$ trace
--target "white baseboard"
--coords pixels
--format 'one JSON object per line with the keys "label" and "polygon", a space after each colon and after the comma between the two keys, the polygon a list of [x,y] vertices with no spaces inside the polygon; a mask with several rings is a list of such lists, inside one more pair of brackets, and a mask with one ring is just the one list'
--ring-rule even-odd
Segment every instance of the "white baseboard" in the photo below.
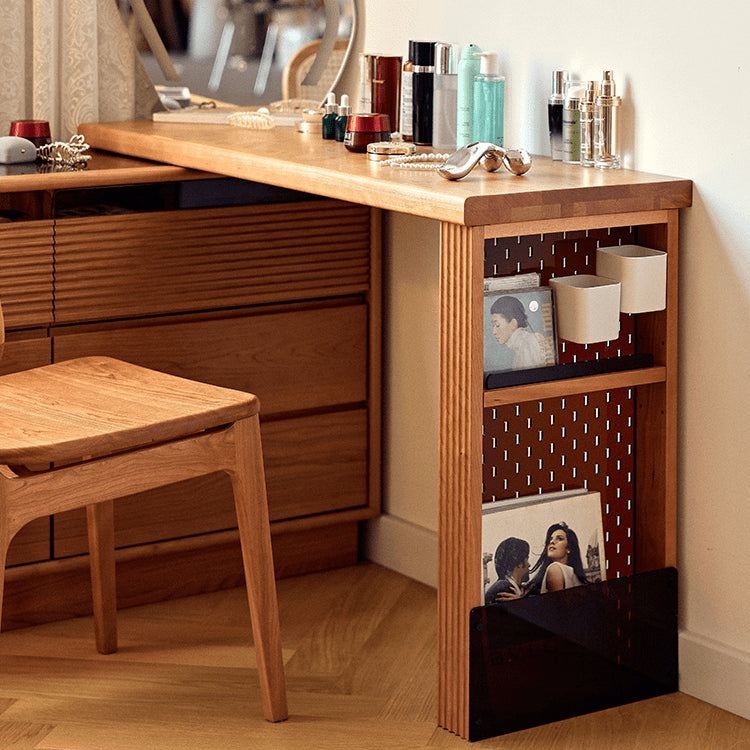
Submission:
{"label": "white baseboard", "polygon": [[368,522],[365,529],[364,552],[366,559],[398,572],[432,587],[437,588],[437,533],[391,515],[385,514]]}
{"label": "white baseboard", "polygon": [[680,691],[750,720],[750,654],[727,646],[695,634],[684,631],[679,634],[679,649]]}

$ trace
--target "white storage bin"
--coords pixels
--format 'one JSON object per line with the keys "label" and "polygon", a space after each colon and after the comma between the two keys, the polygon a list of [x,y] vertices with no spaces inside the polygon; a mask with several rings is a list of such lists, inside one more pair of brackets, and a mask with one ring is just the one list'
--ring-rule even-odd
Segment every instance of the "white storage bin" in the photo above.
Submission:
{"label": "white storage bin", "polygon": [[667,256],[665,252],[637,245],[621,245],[623,246],[601,247],[597,249],[596,275],[620,281],[622,285],[620,304],[620,311],[626,313],[639,313],[663,310],[666,306],[666,272]]}
{"label": "white storage bin", "polygon": [[554,292],[554,305],[558,337],[568,341],[583,344],[614,340],[618,338],[620,327],[620,282],[611,279],[589,274],[580,274],[549,279]]}

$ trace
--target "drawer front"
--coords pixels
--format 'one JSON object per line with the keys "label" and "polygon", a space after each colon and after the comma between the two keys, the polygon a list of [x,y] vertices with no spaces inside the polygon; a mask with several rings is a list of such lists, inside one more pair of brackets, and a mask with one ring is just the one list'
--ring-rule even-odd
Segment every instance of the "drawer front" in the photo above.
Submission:
{"label": "drawer front", "polygon": [[110,356],[180,376],[255,393],[261,400],[261,418],[280,413],[362,402],[367,399],[367,309],[363,303],[229,318],[160,325],[151,325],[54,335],[55,361],[94,354]]}
{"label": "drawer front", "polygon": [[[270,516],[272,522],[359,507],[367,505],[367,412],[363,409],[265,422],[261,425]],[[118,547],[149,543],[237,527],[229,478],[225,475],[215,474],[153,491],[123,498],[115,502],[116,543]],[[85,553],[87,549],[84,511],[73,511],[56,515],[54,526],[54,556],[61,557]]]}
{"label": "drawer front", "polygon": [[53,318],[53,221],[19,221],[10,223],[0,223],[0,301],[3,307],[6,328],[10,329],[50,325]]}
{"label": "drawer front", "polygon": [[370,209],[334,201],[316,201],[299,203],[117,215],[57,220],[55,224],[55,321],[62,323],[98,320],[231,307],[362,293],[368,291],[370,276]]}

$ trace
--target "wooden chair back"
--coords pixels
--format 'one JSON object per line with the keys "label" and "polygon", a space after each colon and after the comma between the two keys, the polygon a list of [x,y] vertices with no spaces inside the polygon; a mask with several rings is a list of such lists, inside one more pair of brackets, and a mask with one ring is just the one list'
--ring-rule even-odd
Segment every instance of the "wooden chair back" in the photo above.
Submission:
{"label": "wooden chair back", "polygon": [[322,40],[315,40],[301,47],[290,59],[284,69],[282,76],[282,93],[283,99],[302,99],[323,102],[335,82],[345,56],[349,41],[343,37],[336,40],[327,64],[318,83],[313,86],[301,84],[312,66]]}

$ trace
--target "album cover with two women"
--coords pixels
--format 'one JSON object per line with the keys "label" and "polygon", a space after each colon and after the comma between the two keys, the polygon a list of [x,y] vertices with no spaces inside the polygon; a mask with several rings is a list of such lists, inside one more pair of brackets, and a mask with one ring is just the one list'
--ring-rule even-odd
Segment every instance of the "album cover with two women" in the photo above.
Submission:
{"label": "album cover with two women", "polygon": [[606,579],[606,565],[600,493],[576,489],[484,503],[482,511],[482,563],[481,586],[483,603],[490,604],[575,587]]}

